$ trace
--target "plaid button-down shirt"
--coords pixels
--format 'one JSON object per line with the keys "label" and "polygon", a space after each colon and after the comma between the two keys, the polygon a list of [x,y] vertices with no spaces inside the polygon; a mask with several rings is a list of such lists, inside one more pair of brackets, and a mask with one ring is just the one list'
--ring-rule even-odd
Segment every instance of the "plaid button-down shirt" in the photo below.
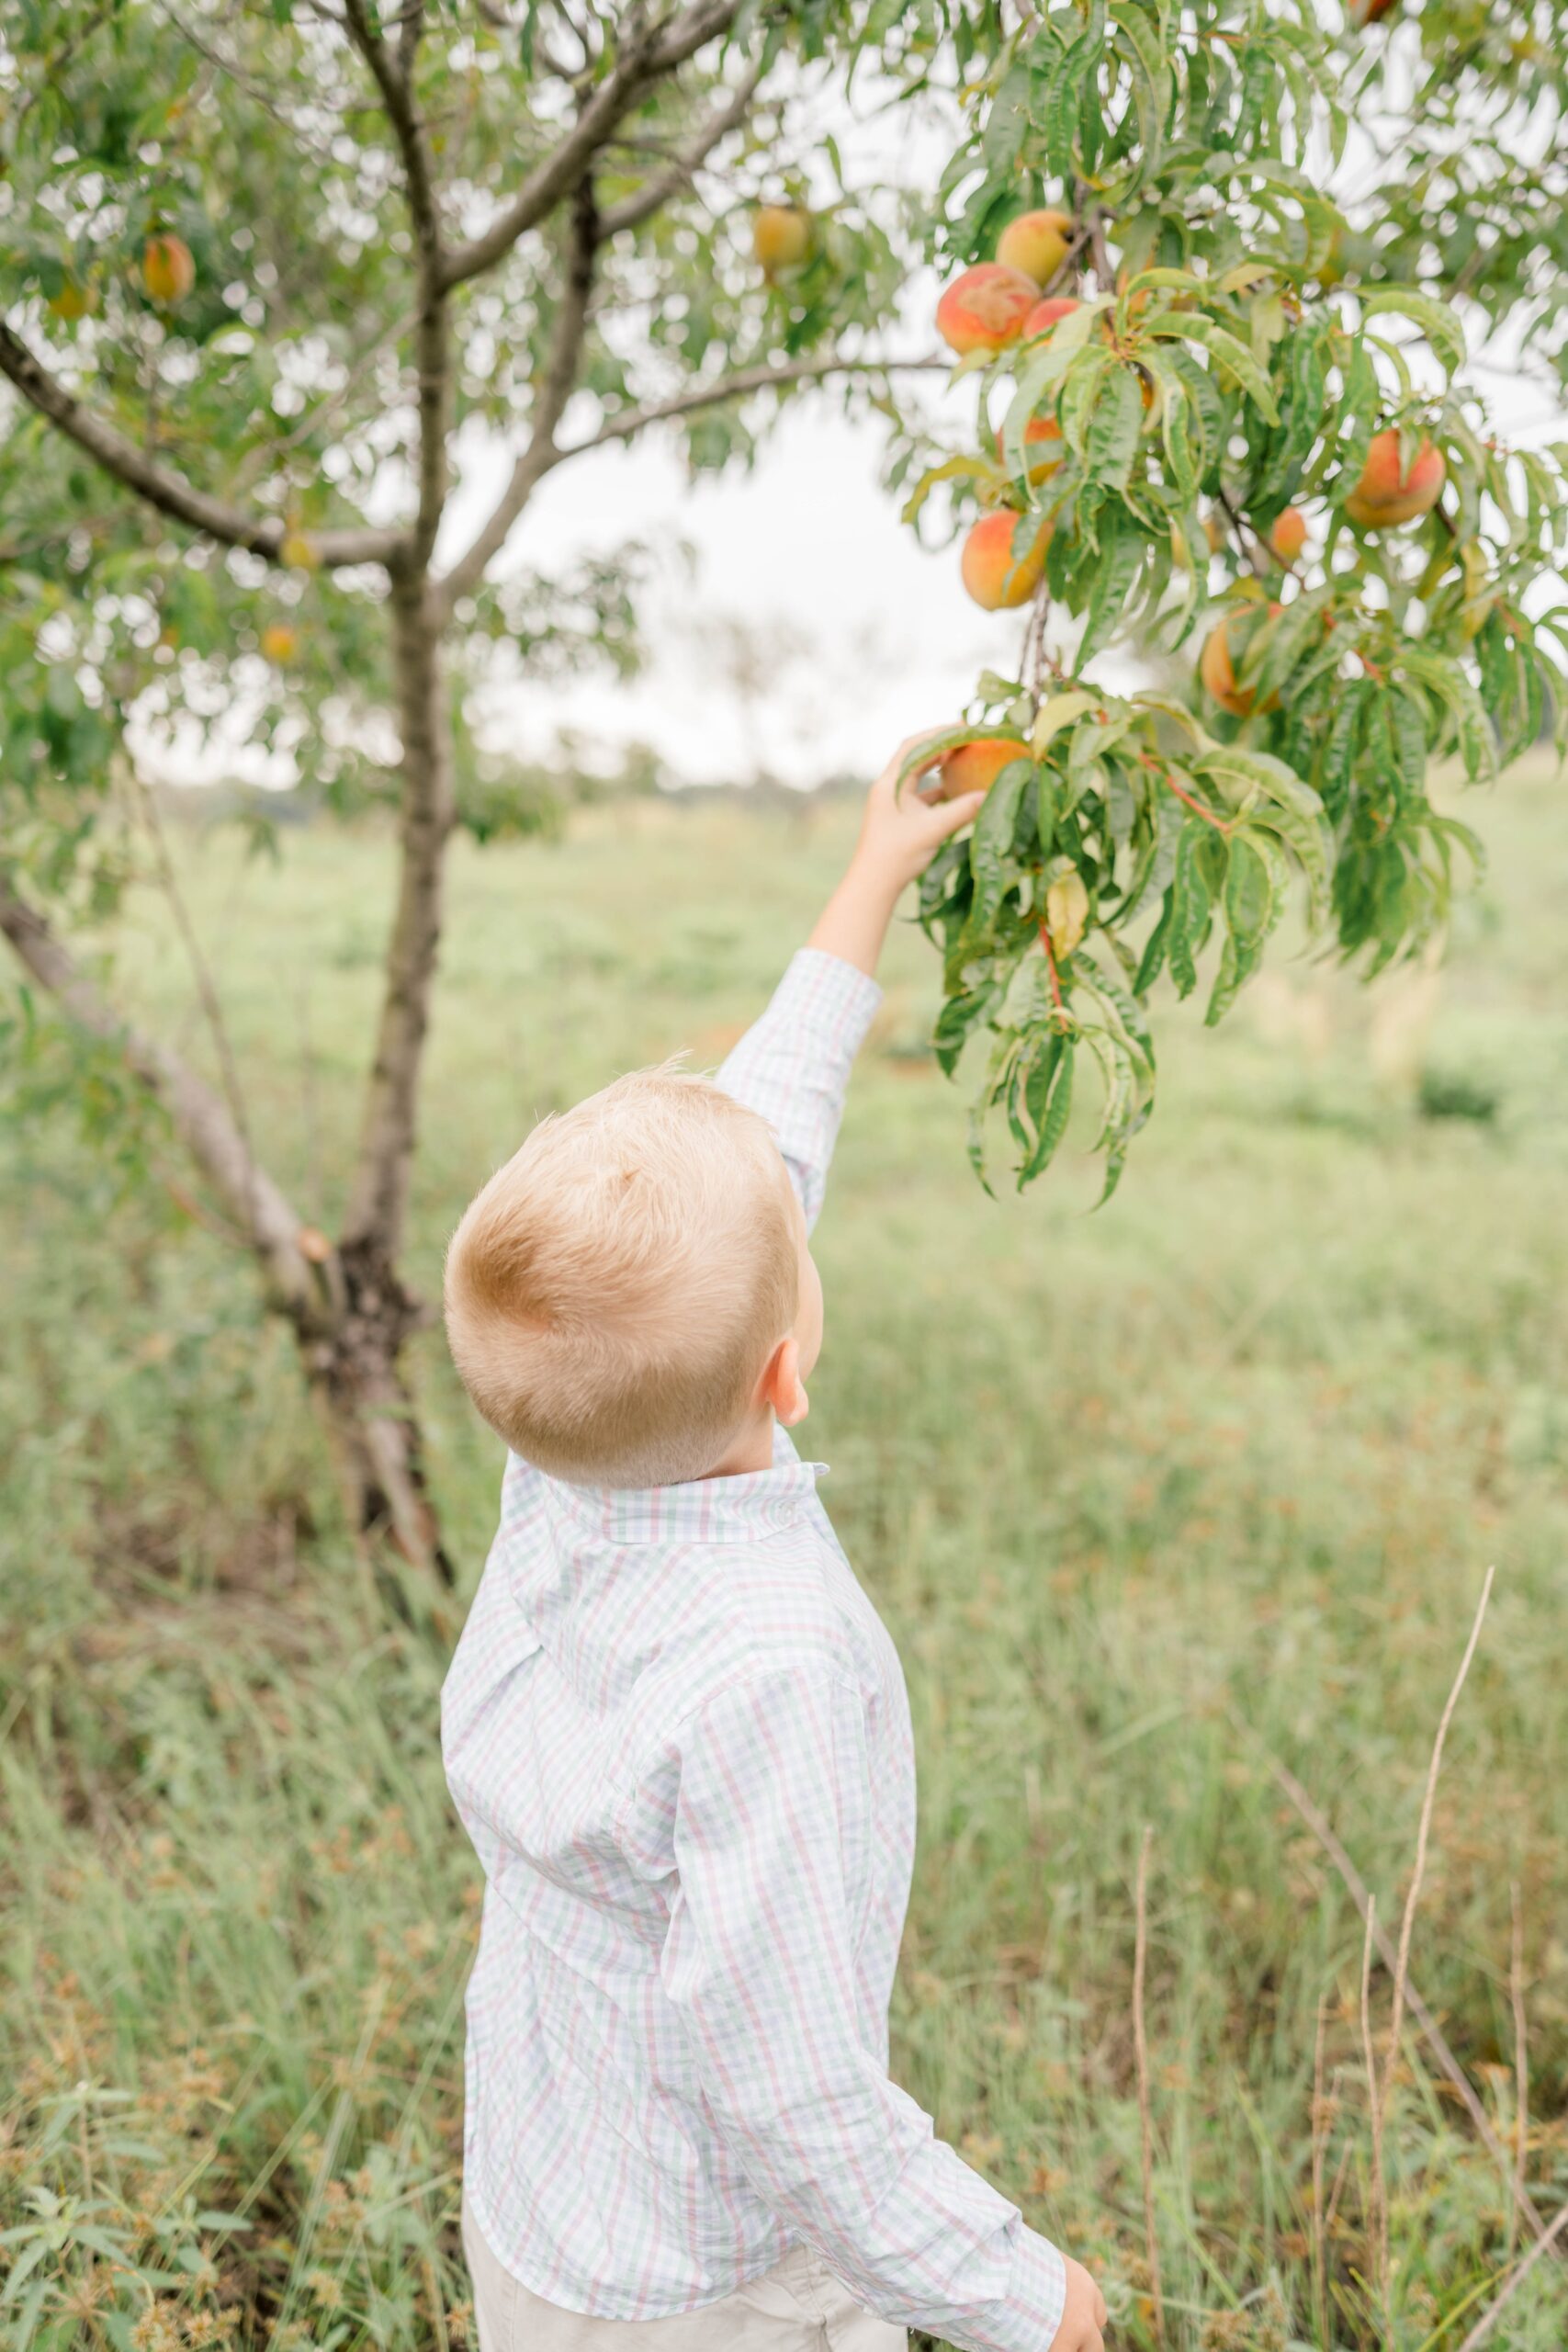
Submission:
{"label": "plaid button-down shirt", "polygon": [[[894,1645],[851,1569],[815,1490],[821,1464],[801,1463],[781,1430],[770,1470],[641,1491],[576,1488],[509,1459],[498,1535],[442,1697],[447,1779],[487,1875],[481,1940],[468,1995],[466,2187],[478,2225],[502,2264],[541,2298],[619,2321],[666,2317],[716,2300],[770,2267],[802,2238],[876,2312],[989,2352],[1047,2352],[1063,2310],[1062,2257],[948,2147],[887,2074],[887,2008],[908,1892],[914,1840],[914,1762],[906,1690]],[[852,1062],[879,999],[874,983],[835,957],[805,950],[718,1080],[770,1121],[810,1219],[818,1209]]]}

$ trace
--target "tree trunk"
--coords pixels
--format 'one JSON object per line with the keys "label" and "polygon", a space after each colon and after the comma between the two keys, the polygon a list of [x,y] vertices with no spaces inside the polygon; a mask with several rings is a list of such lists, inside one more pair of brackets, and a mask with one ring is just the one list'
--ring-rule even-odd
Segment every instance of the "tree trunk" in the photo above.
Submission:
{"label": "tree trunk", "polygon": [[423,1438],[402,1360],[406,1340],[429,1317],[386,1259],[368,1244],[346,1245],[330,1261],[335,1311],[330,1318],[296,1328],[310,1393],[331,1444],[347,1515],[361,1534],[385,1531],[410,1564],[430,1568],[446,1588],[454,1585],[453,1566],[443,1546],[427,1485]]}
{"label": "tree trunk", "polygon": [[422,579],[393,582],[394,672],[402,751],[402,785],[400,815],[400,876],[398,904],[387,953],[383,1001],[343,1241],[344,1252],[361,1251],[390,1266],[400,1256],[416,1130],[419,1086],[441,930],[444,862],[454,816],[450,714],[445,704],[440,621]]}
{"label": "tree trunk", "polygon": [[0,928],[25,969],[85,1032],[120,1049],[128,1067],[157,1099],[261,1270],[265,1304],[295,1331],[310,1392],[335,1457],[349,1524],[359,1535],[383,1530],[411,1563],[432,1568],[446,1586],[453,1581],[427,1491],[422,1439],[401,1357],[407,1340],[427,1315],[398,1277],[389,1254],[372,1241],[347,1242],[336,1250],[301,1219],[287,1194],[257,1159],[228,1102],[172,1048],[121,1017],[40,915],[0,877]]}

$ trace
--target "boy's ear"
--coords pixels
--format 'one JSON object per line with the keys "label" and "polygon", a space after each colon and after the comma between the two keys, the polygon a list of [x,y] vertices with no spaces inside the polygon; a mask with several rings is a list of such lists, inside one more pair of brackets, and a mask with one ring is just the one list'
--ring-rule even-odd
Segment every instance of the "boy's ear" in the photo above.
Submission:
{"label": "boy's ear", "polygon": [[798,1344],[792,1336],[781,1341],[767,1363],[761,1380],[761,1396],[782,1426],[793,1429],[807,1416],[810,1402],[801,1375]]}

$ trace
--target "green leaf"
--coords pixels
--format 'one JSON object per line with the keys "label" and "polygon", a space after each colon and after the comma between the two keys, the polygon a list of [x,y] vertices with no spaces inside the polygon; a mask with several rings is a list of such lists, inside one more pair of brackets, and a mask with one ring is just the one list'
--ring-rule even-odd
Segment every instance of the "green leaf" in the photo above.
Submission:
{"label": "green leaf", "polygon": [[1017,1181],[1020,1192],[1049,1165],[1066,1130],[1072,1107],[1075,1042],[1070,1036],[1052,1040],[1057,1049],[1046,1067],[1043,1091],[1030,1106],[1036,1118],[1036,1141],[1032,1151],[1020,1170]]}
{"label": "green leaf", "polygon": [[1107,533],[1088,604],[1085,627],[1077,658],[1080,670],[1111,639],[1122,616],[1128,594],[1144,559],[1145,543],[1133,528],[1125,526]]}
{"label": "green leaf", "polygon": [[1462,322],[1445,301],[1407,287],[1372,289],[1362,293],[1360,300],[1364,319],[1393,312],[1406,316],[1423,331],[1430,345],[1451,375],[1463,367],[1467,350]]}
{"label": "green leaf", "polygon": [[1201,345],[1235,378],[1269,424],[1279,423],[1278,404],[1269,379],[1247,346],[1217,322],[1200,312],[1165,311],[1145,322],[1146,334],[1179,336],[1187,343]]}

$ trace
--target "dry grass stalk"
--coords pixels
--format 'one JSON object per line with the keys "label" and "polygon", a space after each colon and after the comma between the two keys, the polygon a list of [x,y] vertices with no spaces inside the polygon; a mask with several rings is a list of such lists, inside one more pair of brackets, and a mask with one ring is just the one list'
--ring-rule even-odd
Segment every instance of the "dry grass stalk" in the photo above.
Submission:
{"label": "dry grass stalk", "polygon": [[1379,2176],[1374,2185],[1378,2218],[1377,2268],[1386,2305],[1390,2273],[1386,2185],[1382,2177],[1383,2126],[1392,2098],[1401,2047],[1414,1925],[1425,1873],[1432,1817],[1446,1739],[1479,1642],[1495,1576],[1495,1566],[1488,1567],[1467,1644],[1439,1720],[1429,1763],[1419,1819],[1415,1862],[1404,1909],[1393,1985],[1392,2014],[1382,2080],[1372,2080],[1374,2154]]}
{"label": "dry grass stalk", "polygon": [[1135,1945],[1133,2003],[1141,2139],[1141,2164],[1146,2255],[1156,2343],[1165,2343],[1165,2320],[1155,2212],[1153,2121],[1145,2015],[1145,1990],[1147,1943],[1147,1873],[1153,1830],[1145,1825],[1141,1844],[1135,1886]]}
{"label": "dry grass stalk", "polygon": [[[1480,2141],[1503,2173],[1522,2221],[1538,2243],[1549,2236],[1549,2226],[1528,2192],[1517,2188],[1510,2150],[1505,2147],[1431,2009],[1408,1976],[1404,1999],[1437,2064],[1461,2101]],[[1365,1881],[1320,1806],[1301,1781],[1233,1708],[1229,1719],[1257,1750],[1276,1782],[1329,1860],[1365,1923],[1371,1900]],[[1384,1965],[1393,1971],[1397,1958],[1393,1945],[1380,1927],[1374,1936],[1375,1947]],[[1568,2257],[1568,2248],[1556,2239],[1552,2242],[1560,2258]]]}
{"label": "dry grass stalk", "polygon": [[1540,2239],[1522,2259],[1490,2308],[1469,2332],[1458,2348],[1458,2352],[1474,2352],[1486,2341],[1502,2312],[1538,2262],[1551,2248],[1560,2248],[1568,2229],[1568,2203],[1563,2203]]}
{"label": "dry grass stalk", "polygon": [[1325,2094],[1325,2058],[1326,2001],[1319,1999],[1314,2046],[1311,2158],[1312,2197],[1311,2223],[1314,2296],[1321,2344],[1328,2346],[1327,2248],[1327,2219],[1324,2200],[1326,2155],[1331,2112]]}
{"label": "dry grass stalk", "polygon": [[1359,1983],[1359,2023],[1369,2096],[1372,2145],[1369,2232],[1371,2256],[1372,2286],[1385,2324],[1388,2315],[1387,2207],[1383,2149],[1383,2110],[1381,2098],[1371,2017],[1371,1968],[1375,1932],[1375,1898],[1369,1898]]}
{"label": "dry grass stalk", "polygon": [[1517,2241],[1517,2211],[1526,2186],[1529,2100],[1528,2031],[1524,1987],[1523,1921],[1520,1886],[1516,1880],[1511,1885],[1510,1996],[1513,2025],[1516,2085],[1514,2201],[1509,2212],[1508,2254],[1511,2260]]}

